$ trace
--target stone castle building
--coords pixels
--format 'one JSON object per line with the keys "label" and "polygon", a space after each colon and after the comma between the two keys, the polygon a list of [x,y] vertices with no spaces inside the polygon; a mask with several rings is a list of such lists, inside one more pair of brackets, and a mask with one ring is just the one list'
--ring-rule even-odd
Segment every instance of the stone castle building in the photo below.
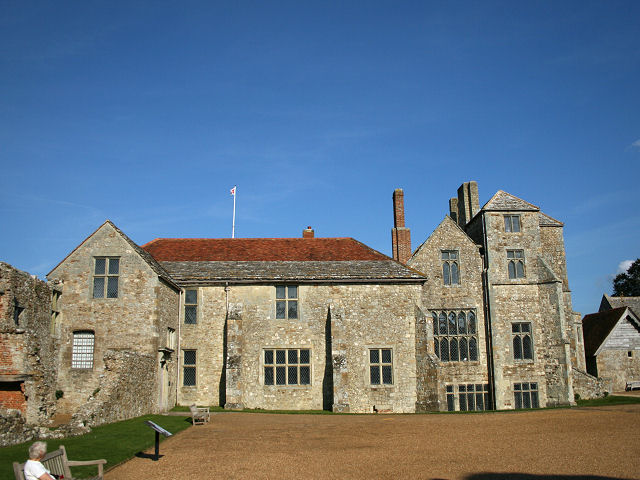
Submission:
{"label": "stone castle building", "polygon": [[586,374],[580,315],[573,313],[566,269],[562,223],[541,212],[538,207],[500,190],[480,209],[476,182],[464,183],[449,204],[448,214],[424,243],[412,252],[409,228],[405,227],[403,191],[393,193],[392,259],[351,238],[317,238],[309,226],[299,238],[206,239],[156,239],[140,247],[108,220],[47,274],[49,281],[61,294],[57,299],[57,389],[65,394],[57,403],[58,411],[71,414],[81,409],[95,424],[192,403],[238,408],[293,409],[327,409],[340,412],[400,412],[529,408],[573,403],[574,389],[581,392],[596,379]]}

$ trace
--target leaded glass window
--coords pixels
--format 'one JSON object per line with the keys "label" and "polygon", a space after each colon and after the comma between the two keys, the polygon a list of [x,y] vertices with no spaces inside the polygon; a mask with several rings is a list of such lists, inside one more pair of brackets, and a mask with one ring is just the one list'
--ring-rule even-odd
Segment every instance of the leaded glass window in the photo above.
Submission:
{"label": "leaded glass window", "polygon": [[184,324],[197,324],[198,294],[198,290],[194,289],[185,291],[184,314]]}
{"label": "leaded glass window", "polygon": [[77,369],[93,369],[95,335],[93,331],[78,331],[73,333],[72,356],[72,368]]}
{"label": "leaded glass window", "polygon": [[524,262],[525,262],[523,250],[507,250],[508,270],[508,274],[510,279],[525,278]]}
{"label": "leaded glass window", "polygon": [[264,385],[290,386],[299,385],[310,385],[310,349],[265,349],[263,358],[264,364]]}
{"label": "leaded glass window", "polygon": [[459,255],[457,250],[442,250],[441,253],[442,264],[443,274],[443,279],[444,285],[455,285],[459,284],[459,261],[458,257]]}
{"label": "leaded glass window", "polygon": [[118,298],[119,270],[119,258],[101,257],[95,257],[94,262],[93,291],[93,298]]}
{"label": "leaded glass window", "polygon": [[392,350],[390,349],[383,348],[379,349],[369,349],[370,384],[374,385],[389,385],[393,384],[393,377]]}
{"label": "leaded glass window", "polygon": [[278,285],[276,288],[276,319],[299,319],[298,304],[298,287],[291,285]]}
{"label": "leaded glass window", "polygon": [[477,326],[476,315],[473,310],[458,310],[454,311],[432,311],[432,319],[434,334],[434,350],[437,357],[443,362],[474,361],[478,360]]}
{"label": "leaded glass window", "polygon": [[533,352],[532,329],[530,322],[514,322],[512,325],[512,331],[513,355],[515,360],[533,360]]}
{"label": "leaded glass window", "polygon": [[183,350],[183,386],[196,386],[196,350]]}
{"label": "leaded glass window", "polygon": [[450,385],[446,386],[447,411],[456,411],[456,399],[459,411],[482,411],[490,408],[489,395],[489,384],[460,384],[456,386],[457,390],[457,394],[455,396],[454,385]]}
{"label": "leaded glass window", "polygon": [[538,386],[537,383],[531,382],[526,382],[522,383],[514,383],[514,391],[515,407],[516,409],[539,408]]}

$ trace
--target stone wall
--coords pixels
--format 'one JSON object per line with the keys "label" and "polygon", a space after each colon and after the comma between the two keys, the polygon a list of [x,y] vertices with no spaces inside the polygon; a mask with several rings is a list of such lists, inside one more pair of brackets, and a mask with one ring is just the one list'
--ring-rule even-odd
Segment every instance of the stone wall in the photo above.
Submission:
{"label": "stone wall", "polygon": [[86,399],[82,406],[74,413],[71,424],[79,422],[87,426],[95,426],[139,416],[157,411],[157,398],[156,359],[155,355],[149,355],[123,350],[106,350],[103,360],[105,367],[95,389]]}
{"label": "stone wall", "polygon": [[[179,294],[164,283],[140,255],[136,249],[110,222],[106,222],[79,246],[49,274],[49,279],[62,285],[62,296],[59,302],[63,320],[60,325],[59,373],[58,388],[64,392],[64,397],[57,403],[60,413],[73,414],[101,386],[102,376],[107,374],[105,361],[108,350],[125,350],[156,359],[157,364],[151,367],[151,374],[159,376],[166,375],[163,385],[165,402],[160,398],[163,391],[158,383],[154,388],[155,407],[147,409],[150,405],[144,398],[132,397],[131,401],[139,401],[147,413],[159,410],[163,403],[170,408],[175,395],[170,395],[169,376],[175,376],[175,355],[159,353],[167,338],[167,327],[172,325],[177,331],[178,315],[177,306]],[[93,298],[93,282],[96,257],[119,258],[119,265],[117,298]],[[85,331],[94,333],[93,368],[72,368],[72,351],[74,332]],[[164,373],[158,366],[164,362]]]}
{"label": "stone wall", "polygon": [[[605,379],[611,382],[611,388],[610,392],[619,392],[625,390],[627,381],[640,381],[640,350],[613,350],[603,349],[596,358],[598,377]],[[631,351],[631,356],[628,355]]]}
{"label": "stone wall", "polygon": [[[422,301],[426,320],[418,325],[416,335],[421,341],[416,348],[421,359],[418,363],[418,398],[419,410],[447,410],[446,391],[448,386],[457,391],[459,384],[484,384],[488,383],[486,336],[484,314],[482,275],[483,262],[478,247],[450,217],[446,217],[429,237],[417,250],[407,265],[424,273],[429,279],[423,286]],[[476,334],[478,359],[471,361],[442,361],[436,356],[434,348],[434,330],[433,313],[439,314],[441,312],[465,313],[474,312],[476,319]],[[458,284],[444,285],[442,250],[458,252],[459,280]]]}
{"label": "stone wall", "polygon": [[52,289],[44,282],[5,263],[0,262],[0,406],[19,410],[29,425],[47,421],[55,411],[55,394],[57,375],[56,343],[51,333],[51,301]]}
{"label": "stone wall", "polygon": [[573,390],[575,395],[582,399],[589,399],[602,397],[612,392],[612,386],[611,381],[601,378],[597,378],[580,369],[576,368],[572,370],[573,378]]}

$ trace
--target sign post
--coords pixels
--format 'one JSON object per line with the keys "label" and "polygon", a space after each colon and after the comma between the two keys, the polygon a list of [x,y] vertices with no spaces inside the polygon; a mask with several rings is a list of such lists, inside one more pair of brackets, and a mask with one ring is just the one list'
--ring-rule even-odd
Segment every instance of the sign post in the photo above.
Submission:
{"label": "sign post", "polygon": [[152,428],[155,432],[155,461],[159,461],[159,439],[161,433],[166,437],[172,436],[172,434],[152,421],[145,421],[145,423]]}

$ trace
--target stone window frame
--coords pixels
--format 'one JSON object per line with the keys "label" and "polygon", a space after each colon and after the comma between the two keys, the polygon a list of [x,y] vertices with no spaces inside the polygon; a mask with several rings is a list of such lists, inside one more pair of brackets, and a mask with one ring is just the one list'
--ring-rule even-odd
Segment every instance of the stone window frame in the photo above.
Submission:
{"label": "stone window frame", "polygon": [[[98,256],[93,257],[92,290],[91,295],[93,299],[100,299],[105,300],[116,299],[120,297],[119,279],[120,273],[120,257],[116,256]],[[99,267],[99,261],[104,261],[104,268]],[[111,268],[113,264],[116,268]],[[103,286],[99,286],[101,282]],[[115,295],[113,292],[115,287]]]}
{"label": "stone window frame", "polygon": [[[516,321],[511,323],[512,333],[512,353],[514,361],[518,363],[530,363],[534,362],[534,348],[532,322]],[[529,354],[527,357],[525,350],[528,342]]]}
{"label": "stone window frame", "polygon": [[523,249],[507,249],[506,251],[507,265],[508,277],[512,280],[516,280],[526,278],[525,253]]}
{"label": "stone window frame", "polygon": [[75,370],[91,370],[94,368],[95,346],[95,331],[91,330],[76,330],[72,332],[71,368]]}
{"label": "stone window frame", "polygon": [[[194,325],[198,323],[198,312],[199,308],[200,293],[198,288],[189,288],[185,289],[183,310],[184,312],[183,317],[183,321],[185,325]],[[195,294],[195,302],[192,296],[193,294]]]}
{"label": "stone window frame", "polygon": [[[390,387],[394,385],[394,377],[395,379],[393,364],[394,355],[393,348],[389,346],[376,346],[367,348],[367,356],[368,372],[367,376],[370,386],[375,388],[384,387]],[[377,383],[374,381],[377,377]]]}
{"label": "stone window frame", "polygon": [[20,327],[20,322],[23,311],[24,312],[25,308],[21,306],[17,299],[17,298],[14,297],[13,302],[13,317],[14,325],[16,328]]}
{"label": "stone window frame", "polygon": [[446,389],[447,411],[484,411],[488,410],[487,406],[490,406],[489,391],[489,383],[476,383],[452,384],[446,385]]}
{"label": "stone window frame", "polygon": [[176,336],[176,331],[175,329],[171,327],[167,327],[166,346],[169,349],[175,351],[177,345]]}
{"label": "stone window frame", "polygon": [[[266,387],[285,388],[308,388],[312,386],[312,349],[308,347],[290,348],[292,347],[263,347],[261,354],[262,385]],[[283,383],[278,383],[281,378]]]}
{"label": "stone window frame", "polygon": [[522,409],[539,408],[539,397],[538,382],[518,382],[513,384],[514,398],[514,409]]}
{"label": "stone window frame", "polygon": [[518,214],[504,214],[504,221],[505,233],[521,233],[522,227],[521,216]]}
{"label": "stone window frame", "polygon": [[52,288],[51,299],[51,316],[50,333],[55,334],[59,323],[61,319],[61,314],[59,306],[59,302],[62,295],[61,291]]}
{"label": "stone window frame", "polygon": [[[441,310],[431,310],[434,341],[434,352],[440,363],[471,362],[478,362],[480,357],[478,331],[478,321],[476,309],[445,309]],[[460,360],[461,346],[467,354],[466,359]],[[455,344],[456,352],[456,358],[452,360],[451,348]],[[445,353],[444,346],[446,346],[446,355]]]}
{"label": "stone window frame", "polygon": [[[182,349],[182,387],[193,388],[193,387],[197,388],[198,381],[197,380],[197,349]],[[191,372],[188,377],[193,377],[193,381],[188,384],[186,383],[187,379],[187,371]],[[193,358],[186,358],[188,353],[190,357],[193,353]]]}
{"label": "stone window frame", "polygon": [[[296,284],[277,284],[274,289],[275,295],[274,303],[275,309],[275,320],[301,320],[300,303],[300,286]],[[295,316],[291,316],[292,311],[295,311]],[[295,288],[294,295],[291,295],[293,289]],[[284,311],[278,310],[283,307]]]}
{"label": "stone window frame", "polygon": [[[460,259],[459,250],[453,249],[442,249],[441,254],[443,282],[444,286],[456,286],[460,285]],[[454,280],[454,271],[455,273],[455,283]]]}

